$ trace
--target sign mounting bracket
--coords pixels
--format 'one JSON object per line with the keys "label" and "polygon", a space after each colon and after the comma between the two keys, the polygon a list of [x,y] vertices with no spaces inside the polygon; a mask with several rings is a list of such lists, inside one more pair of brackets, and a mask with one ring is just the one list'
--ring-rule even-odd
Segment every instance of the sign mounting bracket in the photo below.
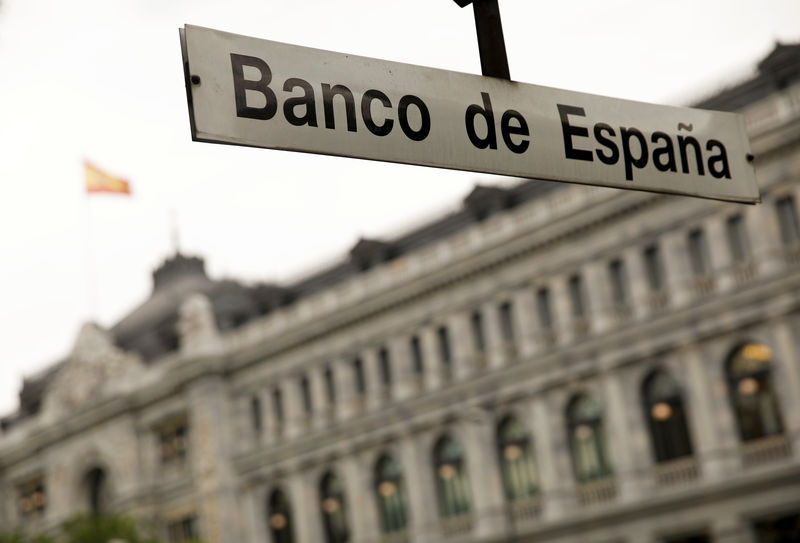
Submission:
{"label": "sign mounting bracket", "polygon": [[485,76],[498,78],[510,81],[510,75],[504,39],[501,19],[499,11],[498,0],[454,0],[456,4],[463,8],[471,3],[473,7],[481,64],[482,74]]}

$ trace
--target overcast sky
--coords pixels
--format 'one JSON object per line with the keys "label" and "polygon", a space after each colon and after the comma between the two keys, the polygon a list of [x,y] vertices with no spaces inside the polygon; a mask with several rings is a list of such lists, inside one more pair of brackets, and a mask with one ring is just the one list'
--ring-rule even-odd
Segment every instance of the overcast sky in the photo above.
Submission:
{"label": "overcast sky", "polygon": [[[272,0],[0,0],[0,333],[0,416],[15,409],[21,379],[69,354],[81,323],[90,318],[108,327],[150,294],[152,269],[173,252],[169,212],[174,209],[181,251],[205,257],[210,275],[250,281],[290,280],[343,256],[360,236],[389,237],[456,207],[475,182],[509,182],[475,174],[347,159],[191,142],[177,28],[187,23],[283,42],[463,72],[480,73],[471,8],[459,9],[452,0],[304,0],[291,2]],[[800,42],[800,3],[796,0],[560,0],[500,0],[512,80],[657,103],[682,105],[752,75],[758,62],[777,41]],[[84,194],[83,159],[131,181],[133,197]]]}

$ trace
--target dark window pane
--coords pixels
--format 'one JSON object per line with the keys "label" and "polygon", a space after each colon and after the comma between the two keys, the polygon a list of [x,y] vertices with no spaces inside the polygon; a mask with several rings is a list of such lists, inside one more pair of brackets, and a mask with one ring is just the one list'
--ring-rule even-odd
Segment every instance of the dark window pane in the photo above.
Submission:
{"label": "dark window pane", "polygon": [[699,229],[695,229],[689,232],[687,240],[688,241],[689,255],[692,271],[695,276],[706,276],[710,271],[710,267],[708,257],[708,248],[703,230]]}
{"label": "dark window pane", "polygon": [[615,305],[624,305],[627,301],[627,279],[623,261],[619,259],[614,259],[609,264],[609,274],[612,290],[613,301]]}
{"label": "dark window pane", "polygon": [[726,223],[726,230],[729,247],[733,261],[737,263],[743,262],[749,259],[750,253],[749,243],[742,215],[737,214],[729,217]]}
{"label": "dark window pane", "polygon": [[792,196],[786,196],[776,201],[776,207],[781,235],[782,242],[786,245],[797,244],[800,240],[800,228],[798,225],[798,219],[794,199]]}
{"label": "dark window pane", "polygon": [[293,526],[290,503],[286,495],[280,490],[275,490],[270,497],[268,505],[268,522],[272,537],[273,543],[292,543],[294,539],[293,536]]}
{"label": "dark window pane", "polygon": [[729,391],[742,441],[749,441],[783,433],[782,419],[771,376],[771,367],[772,351],[767,345],[756,343],[748,343],[735,350],[728,360],[727,372]]}
{"label": "dark window pane", "polygon": [[389,352],[387,348],[381,348],[379,352],[379,361],[381,381],[384,386],[388,387],[392,384],[391,362]]}
{"label": "dark window pane", "polygon": [[545,330],[551,330],[553,327],[553,318],[551,306],[550,292],[547,287],[542,287],[537,292],[537,311],[541,328]]}
{"label": "dark window pane", "polygon": [[692,450],[681,392],[677,383],[669,374],[662,371],[656,371],[648,376],[645,381],[643,393],[645,416],[648,421],[651,439],[655,456],[657,462],[663,462],[691,455]]}
{"label": "dark window pane", "polygon": [[474,341],[474,345],[477,352],[482,353],[485,351],[485,342],[482,316],[480,311],[474,311],[471,316],[471,322],[472,334]]}
{"label": "dark window pane", "polygon": [[753,523],[757,543],[797,543],[800,539],[800,513],[794,513],[771,519],[758,520]]}
{"label": "dark window pane", "polygon": [[411,346],[413,367],[416,374],[418,375],[422,375],[424,369],[423,364],[423,356],[420,341],[416,335],[411,338]]}
{"label": "dark window pane", "polygon": [[252,427],[256,432],[260,432],[263,427],[262,411],[261,406],[261,399],[257,396],[253,396],[250,401],[251,419]]}
{"label": "dark window pane", "polygon": [[404,530],[407,524],[406,501],[401,467],[391,456],[383,456],[378,461],[375,472],[375,486],[380,524],[382,533],[394,533]]}
{"label": "dark window pane", "polygon": [[448,330],[446,327],[443,326],[438,328],[437,333],[439,344],[441,360],[445,365],[449,366],[452,362],[450,342]]}
{"label": "dark window pane", "polygon": [[356,391],[359,395],[364,395],[366,392],[366,382],[364,372],[363,363],[360,357],[353,360],[352,365],[354,376]]}
{"label": "dark window pane", "polygon": [[569,292],[571,301],[573,317],[584,317],[586,312],[582,280],[580,275],[572,275],[569,280]]}
{"label": "dark window pane", "polygon": [[275,388],[273,392],[273,405],[275,416],[275,418],[278,423],[282,423],[284,420],[284,413],[283,406],[282,393],[280,388]]}
{"label": "dark window pane", "polygon": [[307,415],[312,413],[312,400],[310,390],[309,380],[306,376],[302,376],[300,380],[300,386],[301,390],[302,400],[304,411]]}
{"label": "dark window pane", "polygon": [[512,306],[510,302],[505,302],[500,305],[499,311],[500,313],[500,318],[501,332],[504,343],[509,344],[513,343],[515,334],[513,320]]}
{"label": "dark window pane", "polygon": [[329,405],[334,405],[336,397],[334,377],[332,369],[329,367],[324,368],[324,379],[325,381],[327,398]]}
{"label": "dark window pane", "polygon": [[664,288],[663,277],[663,271],[658,245],[653,244],[645,248],[643,254],[645,266],[645,270],[649,286],[652,291],[659,291]]}

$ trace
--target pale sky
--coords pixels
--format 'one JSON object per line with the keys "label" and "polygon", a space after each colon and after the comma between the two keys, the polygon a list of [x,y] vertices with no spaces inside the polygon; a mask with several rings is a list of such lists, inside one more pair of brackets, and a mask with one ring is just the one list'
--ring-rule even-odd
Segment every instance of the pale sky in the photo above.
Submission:
{"label": "pale sky", "polygon": [[[177,29],[187,23],[288,43],[456,71],[480,73],[471,7],[460,10],[452,0],[305,0],[301,1],[207,0],[0,0],[0,333],[0,416],[15,409],[21,380],[69,353],[81,324],[90,319],[109,327],[150,294],[152,269],[172,253],[169,210],[175,210],[182,252],[204,256],[210,276],[255,281],[290,281],[344,255],[360,236],[389,237],[456,207],[475,183],[509,181],[475,174],[341,158],[191,142]],[[512,80],[655,103],[683,105],[753,75],[756,63],[778,42],[800,42],[800,3],[796,0],[605,0],[563,0],[556,2],[500,0]],[[131,181],[133,197],[84,194],[83,159]]]}

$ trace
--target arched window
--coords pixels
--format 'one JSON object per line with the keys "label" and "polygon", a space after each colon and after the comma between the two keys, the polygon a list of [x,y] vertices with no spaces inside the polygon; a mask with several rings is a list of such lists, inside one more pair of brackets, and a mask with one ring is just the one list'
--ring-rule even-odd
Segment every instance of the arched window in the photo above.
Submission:
{"label": "arched window", "polygon": [[518,419],[509,415],[498,425],[497,434],[497,444],[504,486],[507,499],[512,502],[529,498],[537,494],[539,485],[538,474],[532,452],[528,432]]}
{"label": "arched window", "polygon": [[279,489],[275,489],[270,496],[268,504],[268,521],[273,543],[291,543],[294,541],[291,511],[289,500],[285,493]]}
{"label": "arched window", "polygon": [[772,351],[766,344],[748,343],[736,349],[728,359],[726,368],[730,395],[742,441],[748,441],[782,433],[783,429],[778,402],[772,385],[771,372]]}
{"label": "arched window", "polygon": [[567,411],[568,436],[574,471],[576,479],[579,483],[583,483],[611,475],[611,470],[606,449],[605,436],[602,421],[602,413],[600,405],[595,398],[585,395],[579,395],[570,402]]}
{"label": "arched window", "polygon": [[320,487],[320,496],[321,500],[320,504],[326,541],[329,543],[345,543],[349,541],[349,531],[346,514],[346,505],[344,497],[344,490],[341,481],[336,474],[332,472],[328,472],[322,477]]}
{"label": "arched window", "polygon": [[375,472],[375,488],[377,495],[377,500],[381,531],[385,533],[392,533],[404,530],[407,524],[405,493],[401,465],[390,456],[384,455],[377,461]]}
{"label": "arched window", "polygon": [[106,475],[104,470],[99,467],[95,467],[86,474],[86,483],[88,503],[90,514],[97,515],[104,513],[106,498]]}
{"label": "arched window", "polygon": [[464,460],[463,450],[460,444],[448,436],[444,436],[439,439],[434,448],[434,466],[441,517],[453,517],[469,513],[471,509],[469,491],[463,464]]}
{"label": "arched window", "polygon": [[645,415],[648,421],[656,461],[660,463],[693,454],[687,425],[680,388],[672,376],[662,370],[656,370],[645,379],[643,386],[643,398]]}

